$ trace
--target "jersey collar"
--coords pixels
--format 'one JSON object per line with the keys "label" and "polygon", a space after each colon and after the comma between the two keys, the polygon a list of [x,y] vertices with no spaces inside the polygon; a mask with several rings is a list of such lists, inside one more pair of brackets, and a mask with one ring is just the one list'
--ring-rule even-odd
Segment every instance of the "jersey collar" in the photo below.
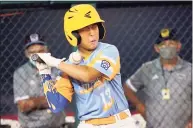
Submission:
{"label": "jersey collar", "polygon": [[[178,70],[182,68],[183,64],[183,60],[178,56],[178,60],[177,65],[171,70],[175,71],[173,70]],[[155,64],[156,68],[160,69],[161,71],[162,69],[162,67],[160,61],[160,57],[155,60]]]}

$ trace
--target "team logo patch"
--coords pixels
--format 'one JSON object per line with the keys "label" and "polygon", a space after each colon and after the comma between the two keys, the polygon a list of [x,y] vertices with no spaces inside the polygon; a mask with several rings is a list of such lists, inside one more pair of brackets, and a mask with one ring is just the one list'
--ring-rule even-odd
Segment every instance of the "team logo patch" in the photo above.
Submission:
{"label": "team logo patch", "polygon": [[169,29],[162,29],[161,32],[161,36],[164,38],[169,37],[170,33]]}
{"label": "team logo patch", "polygon": [[102,60],[101,65],[101,67],[105,69],[106,70],[108,70],[109,66],[110,68],[110,63],[108,61],[104,60]]}

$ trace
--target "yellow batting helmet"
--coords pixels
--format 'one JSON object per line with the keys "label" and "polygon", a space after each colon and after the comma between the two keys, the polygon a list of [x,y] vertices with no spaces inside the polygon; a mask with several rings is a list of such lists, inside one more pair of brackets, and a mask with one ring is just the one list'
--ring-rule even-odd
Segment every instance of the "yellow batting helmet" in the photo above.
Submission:
{"label": "yellow batting helmet", "polygon": [[77,46],[78,43],[80,43],[80,37],[77,33],[73,33],[80,29],[95,23],[98,23],[99,33],[99,39],[103,39],[105,35],[105,29],[103,24],[104,20],[101,19],[98,13],[94,7],[92,5],[88,4],[80,4],[75,6],[74,6],[69,9],[66,13],[64,17],[64,32],[67,39],[69,43],[73,46]]}

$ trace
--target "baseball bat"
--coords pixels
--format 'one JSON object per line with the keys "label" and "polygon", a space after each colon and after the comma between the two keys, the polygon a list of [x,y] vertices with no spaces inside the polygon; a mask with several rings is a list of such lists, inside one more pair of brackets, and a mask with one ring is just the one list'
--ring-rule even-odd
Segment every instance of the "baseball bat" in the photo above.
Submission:
{"label": "baseball bat", "polygon": [[39,54],[33,54],[31,57],[32,60],[35,61],[39,62],[40,63],[44,63],[45,65],[45,62],[37,55]]}

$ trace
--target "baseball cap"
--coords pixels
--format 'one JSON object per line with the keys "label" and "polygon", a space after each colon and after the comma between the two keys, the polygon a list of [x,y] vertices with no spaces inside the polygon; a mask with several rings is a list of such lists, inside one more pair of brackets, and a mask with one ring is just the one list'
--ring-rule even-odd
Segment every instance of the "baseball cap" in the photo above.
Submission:
{"label": "baseball cap", "polygon": [[162,29],[161,30],[158,37],[156,41],[156,44],[160,44],[162,42],[166,40],[177,40],[175,30],[174,29],[164,28]]}
{"label": "baseball cap", "polygon": [[35,33],[32,33],[34,34],[27,35],[25,39],[25,46],[24,47],[25,49],[34,44],[48,45],[45,43],[47,42],[44,42],[43,36],[42,38],[39,34]]}

